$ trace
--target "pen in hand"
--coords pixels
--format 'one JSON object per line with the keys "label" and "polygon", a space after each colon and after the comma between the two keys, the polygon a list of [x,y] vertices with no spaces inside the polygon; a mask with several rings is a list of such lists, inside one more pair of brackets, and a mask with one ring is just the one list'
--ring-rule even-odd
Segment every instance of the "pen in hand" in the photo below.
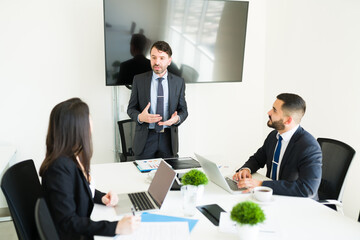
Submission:
{"label": "pen in hand", "polygon": [[135,215],[135,211],[133,207],[131,207],[131,210],[134,217]]}

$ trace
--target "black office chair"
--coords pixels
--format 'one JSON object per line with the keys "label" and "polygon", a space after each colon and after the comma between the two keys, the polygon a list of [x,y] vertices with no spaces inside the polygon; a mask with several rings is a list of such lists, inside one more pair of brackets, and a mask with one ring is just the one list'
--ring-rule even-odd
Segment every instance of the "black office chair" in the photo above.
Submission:
{"label": "black office chair", "polygon": [[355,150],[350,146],[340,141],[332,139],[324,138],[318,138],[317,140],[321,147],[323,156],[322,163],[322,177],[320,185],[318,192],[319,197],[319,201],[328,206],[343,213],[342,208],[342,200],[344,181],[351,162],[355,154]]}
{"label": "black office chair", "polygon": [[23,240],[38,239],[39,237],[36,227],[34,214],[35,204],[38,198],[42,196],[42,189],[33,160],[25,160],[14,165],[7,169],[2,178],[1,183],[1,188],[7,201],[11,216],[19,239]]}
{"label": "black office chair", "polygon": [[41,240],[47,240],[51,239],[54,240],[58,240],[59,238],[57,231],[50,213],[45,200],[44,198],[39,198],[36,203],[35,208],[35,220],[37,229]]}
{"label": "black office chair", "polygon": [[134,141],[135,129],[136,123],[131,119],[126,119],[128,120],[124,120],[118,121],[118,125],[119,129],[120,137],[122,151],[120,154],[120,161],[123,162],[130,161],[134,161],[135,159],[134,152],[132,151],[133,141]]}

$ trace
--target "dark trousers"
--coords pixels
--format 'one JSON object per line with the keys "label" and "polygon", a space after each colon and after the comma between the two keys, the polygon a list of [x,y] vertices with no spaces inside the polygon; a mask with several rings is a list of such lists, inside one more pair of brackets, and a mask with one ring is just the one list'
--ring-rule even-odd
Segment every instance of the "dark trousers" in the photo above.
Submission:
{"label": "dark trousers", "polygon": [[154,130],[150,129],[148,135],[146,143],[143,152],[139,155],[135,157],[135,158],[139,160],[142,159],[163,158],[169,158],[173,157],[172,149],[171,144],[171,136],[170,129],[166,128],[165,127],[165,131],[163,133],[159,133]]}

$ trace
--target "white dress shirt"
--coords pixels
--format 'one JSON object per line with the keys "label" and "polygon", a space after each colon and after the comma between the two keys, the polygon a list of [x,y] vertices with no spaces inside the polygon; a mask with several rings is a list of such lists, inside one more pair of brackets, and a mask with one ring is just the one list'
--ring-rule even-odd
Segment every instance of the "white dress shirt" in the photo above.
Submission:
{"label": "white dress shirt", "polygon": [[[283,138],[281,143],[282,143],[280,151],[279,160],[277,169],[277,173],[276,180],[278,180],[280,169],[281,164],[283,156],[290,141],[293,135],[296,131],[298,129],[299,125],[297,125],[297,126],[290,130],[282,134],[281,135],[282,139]],[[279,132],[276,137],[279,139],[279,134],[280,136]],[[271,177],[272,175],[272,169],[270,175]],[[274,155],[273,157],[273,162],[274,160]],[[277,145],[276,145],[275,149],[276,149]],[[275,150],[274,152],[275,155]]]}

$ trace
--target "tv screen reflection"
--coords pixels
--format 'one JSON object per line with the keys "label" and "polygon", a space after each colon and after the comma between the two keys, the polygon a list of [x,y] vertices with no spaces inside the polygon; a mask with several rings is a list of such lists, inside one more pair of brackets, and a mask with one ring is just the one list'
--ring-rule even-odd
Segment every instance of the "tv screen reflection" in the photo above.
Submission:
{"label": "tv screen reflection", "polygon": [[186,83],[235,82],[241,82],[242,78],[248,9],[248,2],[242,1],[182,0],[104,0],[105,57],[106,71],[106,85],[110,86],[119,85],[131,85],[133,76],[146,71],[150,71],[149,51],[152,44],[159,40],[167,41],[173,50],[172,63],[167,70],[184,78]]}

